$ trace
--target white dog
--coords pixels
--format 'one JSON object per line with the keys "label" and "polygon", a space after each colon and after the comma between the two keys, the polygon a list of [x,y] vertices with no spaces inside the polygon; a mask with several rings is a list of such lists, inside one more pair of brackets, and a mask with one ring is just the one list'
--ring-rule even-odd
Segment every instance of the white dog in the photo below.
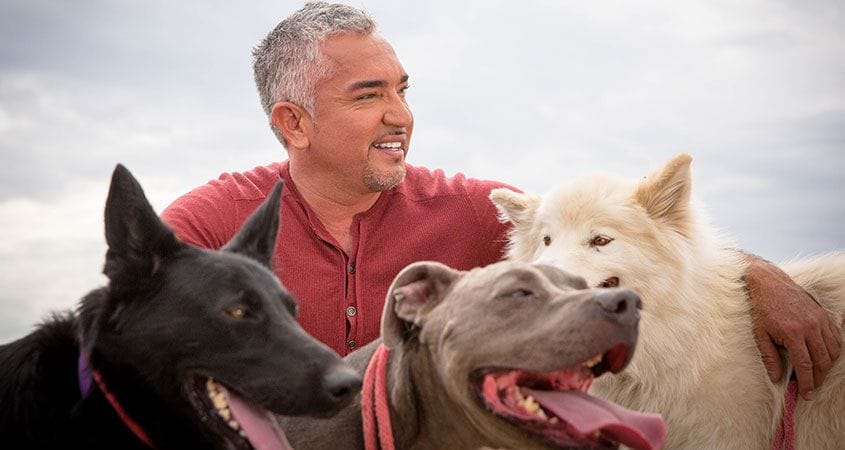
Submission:
{"label": "white dog", "polygon": [[[561,187],[542,198],[498,188],[490,194],[504,221],[513,222],[508,257],[517,260],[549,263],[585,277],[590,286],[623,286],[639,292],[643,300],[639,346],[629,367],[618,376],[597,378],[592,391],[633,409],[662,413],[669,429],[667,448],[711,449],[769,449],[782,417],[787,379],[775,386],[770,382],[753,338],[749,302],[741,278],[746,266],[731,243],[717,233],[700,217],[702,212],[691,203],[690,155],[680,154],[645,180],[627,181],[608,176],[587,177]],[[839,358],[810,403],[799,399],[794,412],[797,449],[845,449],[845,358]],[[833,315],[838,325],[845,312],[845,253],[839,252],[782,266],[785,271]]]}

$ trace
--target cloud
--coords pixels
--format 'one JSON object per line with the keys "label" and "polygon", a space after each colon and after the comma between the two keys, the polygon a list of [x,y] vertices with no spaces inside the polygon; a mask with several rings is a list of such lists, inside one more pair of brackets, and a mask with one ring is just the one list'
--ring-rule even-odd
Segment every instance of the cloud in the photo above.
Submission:
{"label": "cloud", "polygon": [[[409,99],[417,119],[409,162],[500,180],[540,193],[577,175],[600,170],[639,178],[679,151],[692,152],[696,194],[708,205],[716,224],[736,236],[741,247],[773,259],[845,247],[845,182],[840,174],[845,172],[845,58],[845,20],[839,2],[821,1],[798,5],[777,1],[610,2],[530,1],[407,2],[359,1],[377,20],[411,77]],[[21,333],[51,307],[70,307],[84,292],[102,283],[102,208],[112,167],[121,161],[137,176],[158,212],[177,196],[225,171],[243,170],[285,157],[269,130],[252,81],[250,49],[285,16],[300,5],[265,1],[246,4],[197,2],[11,1],[0,8],[0,230],[6,238],[0,246],[1,336]]]}

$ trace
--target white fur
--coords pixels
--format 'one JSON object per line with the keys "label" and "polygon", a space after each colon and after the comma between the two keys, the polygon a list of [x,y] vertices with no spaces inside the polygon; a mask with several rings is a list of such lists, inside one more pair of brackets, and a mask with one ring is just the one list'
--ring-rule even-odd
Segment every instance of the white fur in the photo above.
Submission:
{"label": "white fur", "polygon": [[[596,380],[592,391],[633,409],[662,413],[669,428],[667,448],[706,449],[768,449],[782,413],[786,380],[774,386],[769,380],[753,338],[749,303],[741,278],[746,267],[732,243],[709,226],[701,210],[691,199],[690,156],[682,154],[669,161],[665,167],[643,180],[631,181],[600,175],[586,177],[560,187],[541,197],[498,189],[490,193],[504,220],[514,222],[508,249],[510,259],[549,263],[583,276],[592,287],[611,277],[619,277],[619,285],[640,292],[643,302],[639,344],[630,366],[618,376],[603,376]],[[845,358],[840,358],[810,403],[799,399],[796,411],[796,444],[799,449],[845,449]],[[837,252],[784,265],[783,269],[829,311],[839,325],[845,311],[845,252]],[[590,246],[591,239],[599,234],[614,239],[605,246]],[[550,236],[549,246],[544,244],[544,236]]]}

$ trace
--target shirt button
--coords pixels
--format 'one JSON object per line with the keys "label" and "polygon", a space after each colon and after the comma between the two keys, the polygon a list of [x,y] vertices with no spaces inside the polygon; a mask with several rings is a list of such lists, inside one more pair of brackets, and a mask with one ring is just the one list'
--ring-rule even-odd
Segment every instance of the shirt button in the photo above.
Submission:
{"label": "shirt button", "polygon": [[356,315],[357,311],[355,307],[353,306],[348,306],[346,310],[346,314],[351,317]]}
{"label": "shirt button", "polygon": [[354,273],[355,271],[355,265],[351,263],[350,262],[347,266],[347,271],[350,273]]}
{"label": "shirt button", "polygon": [[357,343],[353,340],[351,340],[347,342],[347,348],[351,350],[355,348],[357,345]]}

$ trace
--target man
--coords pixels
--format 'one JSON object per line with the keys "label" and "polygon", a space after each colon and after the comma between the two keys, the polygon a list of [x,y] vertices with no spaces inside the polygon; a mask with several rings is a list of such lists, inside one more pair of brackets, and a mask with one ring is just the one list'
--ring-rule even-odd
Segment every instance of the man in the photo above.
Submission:
{"label": "man", "polygon": [[[507,228],[498,222],[495,209],[486,195],[501,183],[446,176],[441,172],[405,164],[414,121],[405,97],[409,79],[389,43],[375,31],[375,22],[362,11],[343,5],[310,3],[283,21],[254,49],[255,80],[272,129],[287,151],[289,159],[243,173],[226,174],[176,200],[162,215],[182,239],[195,245],[216,248],[225,243],[280,178],[285,181],[279,242],[273,264],[278,277],[300,302],[299,319],[305,329],[343,355],[376,338],[385,294],[394,276],[406,265],[417,260],[435,260],[461,270],[486,265],[501,259]],[[755,317],[755,335],[772,379],[780,379],[782,368],[776,345],[785,345],[795,366],[802,394],[808,399],[814,386],[819,386],[840,350],[839,333],[821,309],[780,270],[754,257],[746,276]]]}

